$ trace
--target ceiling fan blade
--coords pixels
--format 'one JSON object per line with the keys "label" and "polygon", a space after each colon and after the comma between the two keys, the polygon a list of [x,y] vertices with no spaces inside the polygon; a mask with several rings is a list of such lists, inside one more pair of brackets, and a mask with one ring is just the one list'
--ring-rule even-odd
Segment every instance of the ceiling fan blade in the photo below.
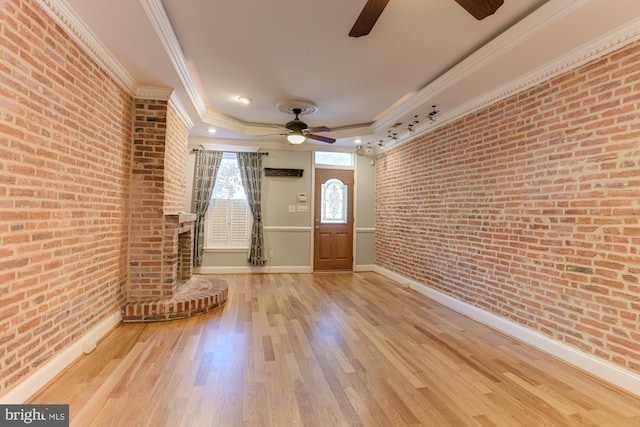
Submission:
{"label": "ceiling fan blade", "polygon": [[482,20],[488,16],[494,14],[497,10],[504,2],[504,0],[454,0],[478,20]]}
{"label": "ceiling fan blade", "polygon": [[332,144],[336,141],[335,139],[323,136],[312,134],[306,134],[305,136],[310,139],[312,139],[327,143]]}
{"label": "ceiling fan blade", "polygon": [[317,127],[311,127],[307,129],[310,132],[330,132],[331,130],[331,129],[325,126],[321,126]]}
{"label": "ceiling fan blade", "polygon": [[349,33],[349,37],[360,37],[369,34],[382,12],[390,0],[368,0]]}

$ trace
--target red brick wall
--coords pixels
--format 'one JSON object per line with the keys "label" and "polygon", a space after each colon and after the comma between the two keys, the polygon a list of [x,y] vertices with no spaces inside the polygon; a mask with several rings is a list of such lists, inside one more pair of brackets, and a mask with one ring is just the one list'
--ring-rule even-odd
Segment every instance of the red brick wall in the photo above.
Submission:
{"label": "red brick wall", "polygon": [[118,311],[124,300],[124,290],[127,278],[127,240],[129,212],[129,188],[133,99],[114,82],[30,0],[7,0],[0,6],[0,396],[108,316]]}
{"label": "red brick wall", "polygon": [[165,242],[165,214],[174,215],[185,210],[186,191],[185,180],[185,169],[187,146],[187,128],[166,101],[137,99],[136,103],[133,147],[131,236],[130,234],[130,280],[128,290],[128,299],[132,301],[146,299],[172,297],[175,286],[174,280],[168,279],[175,276],[174,267],[171,272],[164,271],[165,250],[169,246],[173,246],[173,234],[170,242]]}
{"label": "red brick wall", "polygon": [[162,281],[162,262],[164,227],[162,220],[165,196],[164,184],[165,180],[164,160],[165,156],[167,101],[136,100],[133,146],[133,161],[131,187],[132,191],[132,202],[130,248],[130,280],[128,292],[128,299],[138,299],[163,296],[158,286]]}
{"label": "red brick wall", "polygon": [[186,211],[186,175],[185,171],[187,151],[188,133],[188,129],[173,108],[169,108],[167,115],[167,140],[165,158],[165,195],[164,214],[172,215]]}
{"label": "red brick wall", "polygon": [[567,73],[388,151],[377,161],[376,264],[602,358],[640,372],[640,93],[640,44],[635,44]]}

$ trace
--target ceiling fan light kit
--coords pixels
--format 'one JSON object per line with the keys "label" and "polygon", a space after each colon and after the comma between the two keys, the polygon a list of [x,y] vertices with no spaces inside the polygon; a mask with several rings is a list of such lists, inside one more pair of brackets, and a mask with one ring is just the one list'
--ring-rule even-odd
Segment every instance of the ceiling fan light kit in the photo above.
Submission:
{"label": "ceiling fan light kit", "polygon": [[302,144],[305,140],[306,138],[302,132],[294,131],[296,132],[291,133],[287,135],[287,139],[289,143],[296,145]]}
{"label": "ceiling fan light kit", "polygon": [[305,104],[296,105],[295,102],[301,102],[299,101],[291,101],[287,103],[281,103],[278,108],[282,111],[289,111],[295,115],[295,118],[285,124],[285,129],[287,130],[286,137],[290,144],[302,144],[307,138],[331,144],[337,141],[333,138],[313,134],[312,132],[328,132],[332,130],[325,126],[309,128],[306,123],[299,119],[299,115],[304,114],[306,110],[310,113],[317,111],[317,107],[313,104],[309,102]]}

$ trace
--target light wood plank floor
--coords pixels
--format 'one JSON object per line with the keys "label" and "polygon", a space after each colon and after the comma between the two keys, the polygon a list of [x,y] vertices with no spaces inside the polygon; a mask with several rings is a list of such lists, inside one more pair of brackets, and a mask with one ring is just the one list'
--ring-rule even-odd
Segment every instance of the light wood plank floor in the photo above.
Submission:
{"label": "light wood plank floor", "polygon": [[121,325],[108,335],[90,355],[83,356],[33,398],[31,403],[69,403],[72,426],[337,426],[640,426],[640,401],[450,310],[373,273],[326,273],[320,274],[226,275],[230,290],[228,303],[222,310],[191,319],[161,323]]}

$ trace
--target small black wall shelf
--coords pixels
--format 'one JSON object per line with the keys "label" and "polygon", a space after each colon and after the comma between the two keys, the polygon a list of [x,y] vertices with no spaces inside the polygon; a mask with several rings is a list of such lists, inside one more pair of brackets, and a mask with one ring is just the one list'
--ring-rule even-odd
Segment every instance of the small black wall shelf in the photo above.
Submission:
{"label": "small black wall shelf", "polygon": [[302,177],[304,169],[294,169],[272,168],[264,168],[265,172],[265,176],[269,177],[270,176],[277,176],[298,177]]}

